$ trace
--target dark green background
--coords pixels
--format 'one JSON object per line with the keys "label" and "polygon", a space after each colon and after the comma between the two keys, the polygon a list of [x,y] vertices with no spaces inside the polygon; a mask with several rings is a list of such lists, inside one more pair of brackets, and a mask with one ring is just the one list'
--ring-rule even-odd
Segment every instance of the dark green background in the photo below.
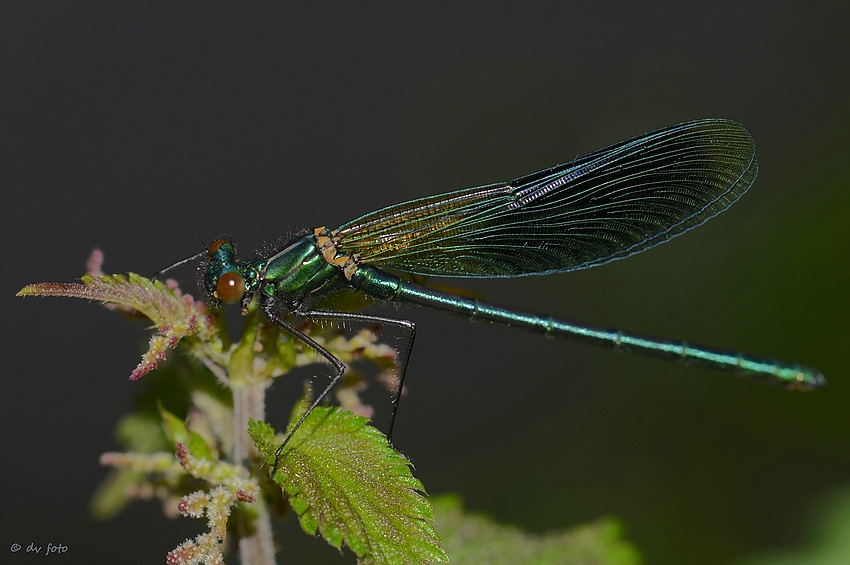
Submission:
{"label": "dark green background", "polygon": [[[298,228],[337,224],[396,201],[519,176],[655,128],[694,118],[727,117],[746,123],[756,139],[761,172],[752,189],[732,209],[684,237],[635,257],[583,272],[467,284],[493,301],[579,321],[790,359],[818,367],[830,381],[826,390],[803,394],[768,388],[719,373],[623,355],[425,311],[399,310],[420,325],[395,441],[416,462],[417,474],[432,493],[460,492],[470,508],[533,531],[567,527],[607,515],[619,516],[649,563],[724,564],[761,549],[799,543],[814,504],[850,481],[850,372],[847,368],[850,272],[850,10],[844,2],[569,3],[523,2],[368,3],[322,2],[238,8],[221,3],[27,2],[0,5],[0,170],[4,272],[2,287],[2,468],[0,552],[14,544],[66,544],[70,551],[54,560],[98,562],[119,555],[128,563],[162,562],[168,549],[204,528],[201,520],[164,521],[157,503],[137,503],[114,521],[96,524],[87,518],[86,501],[107,472],[96,463],[99,453],[117,448],[111,428],[143,384],[126,381],[149,337],[142,327],[81,301],[15,299],[12,295],[28,282],[72,280],[82,274],[89,249],[98,245],[106,252],[106,271],[149,273],[189,254],[222,233],[234,234],[245,252]],[[280,530],[288,563],[341,562],[321,541],[308,539],[291,520]],[[274,423],[283,423],[297,386],[281,387],[268,410]],[[34,562],[35,556],[17,553],[10,562]],[[192,288],[193,273],[186,270],[184,287]]]}

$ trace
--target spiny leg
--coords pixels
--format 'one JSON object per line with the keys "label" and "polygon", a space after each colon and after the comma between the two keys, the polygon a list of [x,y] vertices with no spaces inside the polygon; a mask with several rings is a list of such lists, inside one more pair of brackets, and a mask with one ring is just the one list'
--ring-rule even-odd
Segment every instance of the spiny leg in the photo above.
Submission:
{"label": "spiny leg", "polygon": [[331,320],[359,322],[370,324],[389,325],[406,329],[409,335],[400,365],[397,384],[392,400],[393,408],[387,432],[387,438],[391,443],[393,429],[398,410],[405,377],[416,334],[415,323],[412,321],[358,313],[327,311],[298,311],[297,315],[307,319],[318,320]]}
{"label": "spiny leg", "polygon": [[329,383],[316,398],[285,437],[282,443],[275,452],[275,462],[271,474],[272,480],[279,464],[280,457],[284,448],[309,415],[319,404],[340,379],[345,371],[345,365],[330,352],[307,335],[293,326],[272,310],[273,302],[269,301],[261,306],[265,314],[275,325],[299,339],[315,350],[332,364],[336,370],[336,374]]}

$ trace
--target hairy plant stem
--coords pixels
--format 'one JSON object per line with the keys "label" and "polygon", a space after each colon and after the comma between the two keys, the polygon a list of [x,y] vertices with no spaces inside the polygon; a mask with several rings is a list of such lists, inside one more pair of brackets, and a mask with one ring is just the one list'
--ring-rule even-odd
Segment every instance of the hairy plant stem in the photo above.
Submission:
{"label": "hairy plant stem", "polygon": [[[232,462],[237,463],[251,459],[257,462],[256,449],[247,432],[249,419],[264,420],[265,412],[265,394],[269,381],[255,381],[252,379],[231,384],[234,408],[233,448],[230,456]],[[237,540],[242,565],[275,565],[275,556],[270,515],[262,496],[252,506],[254,511],[249,515],[245,512],[235,512]]]}

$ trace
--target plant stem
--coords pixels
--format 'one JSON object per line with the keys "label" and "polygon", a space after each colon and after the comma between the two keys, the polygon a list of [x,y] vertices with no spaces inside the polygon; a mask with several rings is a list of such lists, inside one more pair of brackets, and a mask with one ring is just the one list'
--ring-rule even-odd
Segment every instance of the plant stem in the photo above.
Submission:
{"label": "plant stem", "polygon": [[231,388],[233,396],[234,410],[234,436],[233,448],[230,457],[232,462],[238,463],[256,454],[256,450],[252,441],[247,432],[249,420],[253,418],[258,421],[265,421],[265,394],[269,381],[255,382],[253,379],[236,383],[231,379]]}
{"label": "plant stem", "polygon": [[[236,383],[230,382],[233,395],[234,411],[233,449],[231,454],[231,462],[238,463],[250,458],[256,459],[254,445],[247,433],[249,419],[264,420],[265,412],[265,393],[269,381],[257,382],[252,379]],[[275,556],[270,516],[265,502],[260,496],[252,506],[254,511],[249,515],[245,512],[235,513],[237,540],[242,565],[275,565]],[[248,464],[249,469],[254,467]]]}

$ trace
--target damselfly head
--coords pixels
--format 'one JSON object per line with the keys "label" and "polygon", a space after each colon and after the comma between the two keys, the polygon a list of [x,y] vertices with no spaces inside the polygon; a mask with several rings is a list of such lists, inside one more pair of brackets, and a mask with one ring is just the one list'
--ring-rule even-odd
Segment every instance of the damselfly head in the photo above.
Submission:
{"label": "damselfly head", "polygon": [[226,304],[232,304],[240,302],[246,293],[246,285],[236,260],[236,252],[235,247],[231,241],[224,239],[218,239],[211,244],[207,251],[207,260],[205,272],[205,289],[211,297]]}

